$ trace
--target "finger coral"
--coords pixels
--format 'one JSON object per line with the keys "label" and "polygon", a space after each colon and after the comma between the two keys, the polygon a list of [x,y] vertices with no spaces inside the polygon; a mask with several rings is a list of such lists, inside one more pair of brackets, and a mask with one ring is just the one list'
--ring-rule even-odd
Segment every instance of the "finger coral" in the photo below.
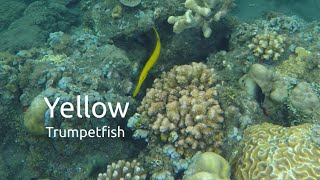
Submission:
{"label": "finger coral", "polygon": [[219,149],[222,143],[223,135],[222,128],[224,119],[221,115],[222,111],[217,100],[214,98],[217,94],[216,90],[212,87],[215,80],[215,75],[212,69],[209,69],[205,64],[199,63],[193,63],[189,65],[176,66],[170,71],[161,75],[161,77],[155,80],[152,88],[148,90],[138,110],[145,122],[140,122],[139,129],[135,132],[141,132],[140,129],[149,131],[151,136],[168,143],[172,144],[176,147],[177,152],[186,156],[192,155],[198,150],[203,150],[214,151],[220,153]]}
{"label": "finger coral", "polygon": [[252,41],[248,46],[253,52],[254,55],[262,59],[267,60],[278,60],[281,55],[284,51],[285,43],[285,37],[275,32],[271,31],[264,32],[266,33],[256,35],[252,40]]}
{"label": "finger coral", "polygon": [[173,24],[174,24],[173,30],[175,33],[179,33],[186,29],[196,27],[201,27],[203,32],[204,37],[207,38],[211,36],[212,31],[209,25],[211,21],[218,21],[227,14],[228,10],[233,6],[233,0],[186,0],[184,4],[187,9],[187,10],[184,15],[180,16],[170,16],[168,19],[168,23]]}
{"label": "finger coral", "polygon": [[145,180],[146,178],[146,174],[144,170],[140,165],[140,163],[135,160],[134,160],[131,162],[126,161],[122,160],[120,160],[116,163],[112,163],[112,164],[107,166],[107,170],[105,173],[101,173],[99,174],[97,179],[100,180],[115,180],[124,179],[129,180],[133,179],[138,180]]}
{"label": "finger coral", "polygon": [[245,130],[244,136],[239,149],[239,159],[236,159],[235,168],[235,179],[242,180],[250,179],[254,180],[269,179],[284,179],[288,180],[301,179],[306,179],[313,180],[320,179],[320,158],[320,148],[317,144],[313,142],[311,135],[312,129],[312,125],[307,123],[298,126],[288,127],[284,127],[267,123],[262,123],[264,124],[251,126]]}

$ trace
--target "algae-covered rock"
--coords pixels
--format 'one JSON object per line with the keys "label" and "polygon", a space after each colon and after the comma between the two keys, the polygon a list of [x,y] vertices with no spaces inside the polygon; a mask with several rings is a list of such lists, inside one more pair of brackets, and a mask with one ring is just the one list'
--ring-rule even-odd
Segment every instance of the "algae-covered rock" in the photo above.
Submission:
{"label": "algae-covered rock", "polygon": [[[33,47],[37,47],[44,43],[47,37],[50,32],[63,31],[68,31],[72,25],[76,25],[79,21],[78,15],[63,4],[61,4],[56,2],[36,1],[29,4],[19,18],[14,19],[11,24],[7,23],[8,29],[0,32],[0,50],[7,50],[11,52],[16,52],[22,49],[27,49]],[[1,17],[0,20],[1,23]]]}
{"label": "algae-covered rock", "polygon": [[141,2],[141,0],[120,0],[121,3],[126,6],[130,7],[134,7],[140,4]]}

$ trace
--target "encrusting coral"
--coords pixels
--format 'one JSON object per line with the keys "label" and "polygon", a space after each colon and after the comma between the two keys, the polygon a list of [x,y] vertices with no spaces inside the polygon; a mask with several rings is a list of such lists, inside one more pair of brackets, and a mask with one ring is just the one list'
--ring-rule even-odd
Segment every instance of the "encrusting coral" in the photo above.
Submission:
{"label": "encrusting coral", "polygon": [[311,135],[312,131],[312,125],[307,123],[298,126],[288,127],[284,127],[267,123],[262,123],[264,124],[251,126],[245,130],[243,139],[238,150],[239,158],[235,159],[235,179],[239,180],[254,179],[284,179],[288,180],[303,179],[315,180],[320,178],[320,158],[320,148],[317,144],[313,142]]}
{"label": "encrusting coral", "polygon": [[254,55],[265,60],[278,60],[281,55],[284,51],[285,43],[285,37],[275,32],[271,31],[264,32],[266,33],[256,35],[252,40],[252,41],[248,46],[253,52]]}
{"label": "encrusting coral", "polygon": [[319,116],[320,100],[318,96],[313,90],[311,84],[310,84],[306,82],[301,82],[297,84],[297,85],[292,91],[290,95],[289,100],[293,108],[294,108],[300,111],[304,114],[306,115],[310,115],[318,113]]}
{"label": "encrusting coral", "polygon": [[247,74],[246,74],[239,79],[239,83],[242,88],[251,96],[256,99],[258,95],[257,92],[258,92],[257,89],[258,87],[261,88],[262,92],[265,93],[269,93],[272,87],[272,83],[273,75],[272,71],[260,64],[253,64],[250,68]]}
{"label": "encrusting coral", "polygon": [[107,166],[107,170],[105,173],[101,173],[99,174],[97,179],[100,180],[117,180],[121,179],[130,180],[145,180],[147,175],[146,174],[144,170],[140,165],[140,163],[135,160],[134,160],[131,162],[129,162],[124,160],[120,160],[116,163],[112,163],[112,164]]}
{"label": "encrusting coral", "polygon": [[38,96],[34,98],[30,106],[26,112],[24,116],[24,124],[30,133],[35,134],[41,135],[46,133],[46,130],[44,124],[44,114],[48,107],[46,103],[42,94],[39,94]]}
{"label": "encrusting coral", "polygon": [[219,155],[215,153],[211,152],[203,152],[205,153],[200,153],[195,155],[192,159],[192,161],[187,170],[185,171],[185,175],[183,176],[183,180],[230,180],[231,171],[229,163],[222,157]]}
{"label": "encrusting coral", "polygon": [[306,71],[308,58],[311,57],[312,53],[302,47],[299,47],[295,48],[295,53],[294,55],[290,55],[288,60],[284,61],[275,68],[275,70],[276,74],[282,77],[290,76],[291,77],[295,77],[295,78],[303,76],[305,72]]}
{"label": "encrusting coral", "polygon": [[179,33],[186,29],[196,27],[201,27],[203,32],[204,37],[207,38],[211,36],[212,31],[210,27],[209,26],[210,22],[214,21],[218,21],[227,14],[228,10],[233,6],[233,0],[186,0],[184,4],[187,9],[187,10],[184,15],[180,16],[170,16],[168,19],[168,23],[173,24],[174,24],[173,29],[174,33]]}
{"label": "encrusting coral", "polygon": [[215,80],[215,76],[213,69],[209,69],[205,64],[199,63],[193,63],[189,65],[176,66],[170,71],[161,75],[161,77],[155,80],[152,88],[148,90],[138,110],[142,117],[140,122],[139,128],[149,132],[149,136],[157,137],[167,143],[172,143],[176,148],[178,153],[188,156],[192,155],[198,150],[202,150],[213,151],[219,153],[223,138],[223,122],[222,111],[217,100],[213,98],[217,95],[216,90],[212,87]]}

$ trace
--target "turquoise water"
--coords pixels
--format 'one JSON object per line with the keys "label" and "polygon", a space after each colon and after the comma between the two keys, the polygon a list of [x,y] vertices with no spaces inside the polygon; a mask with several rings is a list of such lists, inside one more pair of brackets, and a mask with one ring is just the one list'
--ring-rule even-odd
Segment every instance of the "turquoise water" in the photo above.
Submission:
{"label": "turquoise water", "polygon": [[282,13],[286,15],[296,15],[308,21],[314,21],[318,19],[319,19],[318,10],[319,5],[320,5],[318,1],[314,0],[299,1],[293,0],[289,0],[279,1],[273,0],[269,1],[265,0],[252,1],[248,0],[240,1],[241,0],[237,1],[236,0],[237,5],[238,6],[234,9],[233,14],[243,21],[250,21],[261,18],[261,17],[265,13],[269,11],[281,12]]}

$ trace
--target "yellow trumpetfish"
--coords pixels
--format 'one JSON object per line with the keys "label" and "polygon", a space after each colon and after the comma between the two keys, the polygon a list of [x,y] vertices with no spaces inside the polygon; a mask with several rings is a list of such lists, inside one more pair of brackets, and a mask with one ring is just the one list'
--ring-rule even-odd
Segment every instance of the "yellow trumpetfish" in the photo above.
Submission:
{"label": "yellow trumpetfish", "polygon": [[157,60],[160,54],[161,46],[160,38],[158,33],[156,29],[153,26],[153,29],[156,35],[156,45],[154,50],[151,56],[148,60],[143,69],[139,77],[139,80],[137,85],[133,93],[133,97],[134,97],[138,94],[139,90],[147,75],[149,71],[153,66]]}

